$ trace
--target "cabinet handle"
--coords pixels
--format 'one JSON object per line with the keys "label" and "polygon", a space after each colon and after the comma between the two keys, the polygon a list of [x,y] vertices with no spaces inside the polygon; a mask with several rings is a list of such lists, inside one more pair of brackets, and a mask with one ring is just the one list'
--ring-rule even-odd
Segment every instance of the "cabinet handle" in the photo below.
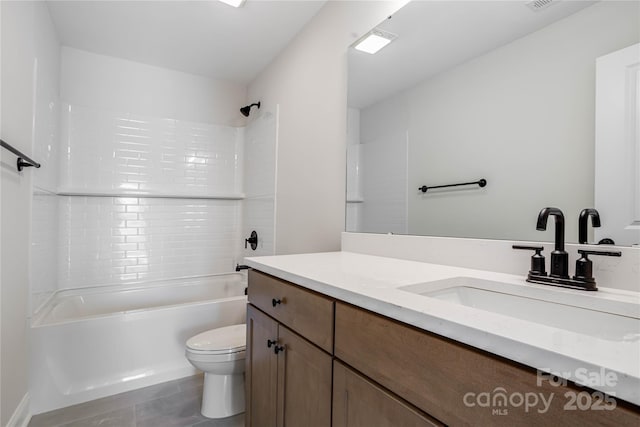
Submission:
{"label": "cabinet handle", "polygon": [[273,298],[272,301],[272,306],[275,307],[277,307],[275,306],[282,303],[281,299],[277,299]]}
{"label": "cabinet handle", "polygon": [[277,346],[277,344],[274,348],[274,352],[276,355],[280,352],[285,350],[285,347],[283,346]]}
{"label": "cabinet handle", "polygon": [[268,338],[267,343],[267,347],[270,348],[272,347],[270,346],[277,344],[277,340],[269,340]]}

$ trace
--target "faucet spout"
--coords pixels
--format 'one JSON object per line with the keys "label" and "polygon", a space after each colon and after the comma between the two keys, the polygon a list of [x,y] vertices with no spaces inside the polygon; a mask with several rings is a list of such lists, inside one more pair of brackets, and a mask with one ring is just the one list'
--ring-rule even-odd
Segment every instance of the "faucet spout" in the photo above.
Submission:
{"label": "faucet spout", "polygon": [[555,219],[555,248],[551,255],[551,262],[550,277],[569,279],[568,270],[568,254],[564,250],[564,238],[565,230],[564,215],[560,209],[553,207],[546,207],[541,210],[538,216],[536,229],[542,231],[546,230],[548,217],[553,215]]}
{"label": "faucet spout", "polygon": [[536,229],[542,231],[546,230],[547,226],[547,220],[550,215],[555,217],[555,251],[564,251],[564,230],[565,232],[564,216],[561,210],[557,208],[553,207],[546,207],[541,210],[538,216],[537,224]]}
{"label": "faucet spout", "polygon": [[579,243],[584,244],[588,243],[587,234],[587,226],[588,218],[591,217],[591,222],[593,227],[600,227],[601,225],[600,217],[598,211],[595,209],[590,208],[581,210],[579,217]]}

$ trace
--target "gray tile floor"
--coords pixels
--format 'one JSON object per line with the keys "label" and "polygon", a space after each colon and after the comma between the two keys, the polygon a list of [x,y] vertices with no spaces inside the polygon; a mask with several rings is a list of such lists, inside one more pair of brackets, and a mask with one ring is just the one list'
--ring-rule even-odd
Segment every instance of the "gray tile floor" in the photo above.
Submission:
{"label": "gray tile floor", "polygon": [[136,390],[84,403],[34,416],[27,427],[187,427],[239,427],[244,426],[244,414],[220,420],[215,420],[203,417],[200,413],[202,391],[203,375],[197,375]]}

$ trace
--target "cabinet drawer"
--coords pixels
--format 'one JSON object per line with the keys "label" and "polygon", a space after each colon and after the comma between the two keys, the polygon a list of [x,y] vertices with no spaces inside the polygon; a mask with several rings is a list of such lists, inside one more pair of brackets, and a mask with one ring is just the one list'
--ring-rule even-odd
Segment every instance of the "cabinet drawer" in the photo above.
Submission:
{"label": "cabinet drawer", "polygon": [[373,426],[382,427],[402,426],[407,427],[435,427],[443,425],[420,411],[412,407],[336,360],[334,364],[333,399],[333,427],[369,427]]}
{"label": "cabinet drawer", "polygon": [[302,288],[285,281],[254,270],[249,270],[249,276],[248,299],[250,303],[329,353],[333,354],[333,323],[334,303],[332,299]]}
{"label": "cabinet drawer", "polygon": [[[530,425],[613,426],[640,426],[640,411],[638,407],[618,401],[614,410],[602,410],[602,397],[591,390],[570,384],[566,386],[552,386],[548,380],[539,384],[535,370],[470,347],[343,303],[336,303],[335,356],[415,406],[445,423],[455,425],[476,425],[513,426],[517,421]],[[571,403],[571,397],[579,393],[596,404],[593,410],[567,410],[566,405]],[[535,395],[551,402],[546,406],[539,398],[536,407],[526,407],[518,398]],[[494,406],[484,404],[483,397],[490,396]],[[508,400],[500,399],[500,394]]]}

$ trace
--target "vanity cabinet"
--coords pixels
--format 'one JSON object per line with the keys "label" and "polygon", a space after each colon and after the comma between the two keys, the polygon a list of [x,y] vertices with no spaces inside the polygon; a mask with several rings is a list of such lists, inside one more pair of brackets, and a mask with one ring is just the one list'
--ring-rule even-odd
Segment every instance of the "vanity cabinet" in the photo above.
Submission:
{"label": "vanity cabinet", "polygon": [[[448,425],[474,425],[511,426],[516,425],[611,426],[640,426],[640,414],[637,408],[619,401],[614,405],[608,404],[601,393],[578,387],[569,383],[562,385],[545,380],[539,382],[535,369],[530,368],[471,347],[338,301],[336,305],[335,330],[335,357],[346,363],[366,377],[401,397],[416,407]],[[543,399],[550,403],[545,406]]]}
{"label": "vanity cabinet", "polygon": [[257,271],[250,271],[248,292],[246,372],[246,425],[255,427],[284,426],[384,427],[399,426],[486,425],[499,426],[528,425],[598,426],[640,426],[640,408],[622,401],[615,401],[599,392],[544,377],[540,379],[534,369],[478,349],[303,288]]}
{"label": "vanity cabinet", "polygon": [[262,273],[251,271],[249,280],[247,318],[246,378],[246,425],[255,427],[284,426],[331,426],[332,356],[326,349],[333,349],[333,319],[334,301]]}

